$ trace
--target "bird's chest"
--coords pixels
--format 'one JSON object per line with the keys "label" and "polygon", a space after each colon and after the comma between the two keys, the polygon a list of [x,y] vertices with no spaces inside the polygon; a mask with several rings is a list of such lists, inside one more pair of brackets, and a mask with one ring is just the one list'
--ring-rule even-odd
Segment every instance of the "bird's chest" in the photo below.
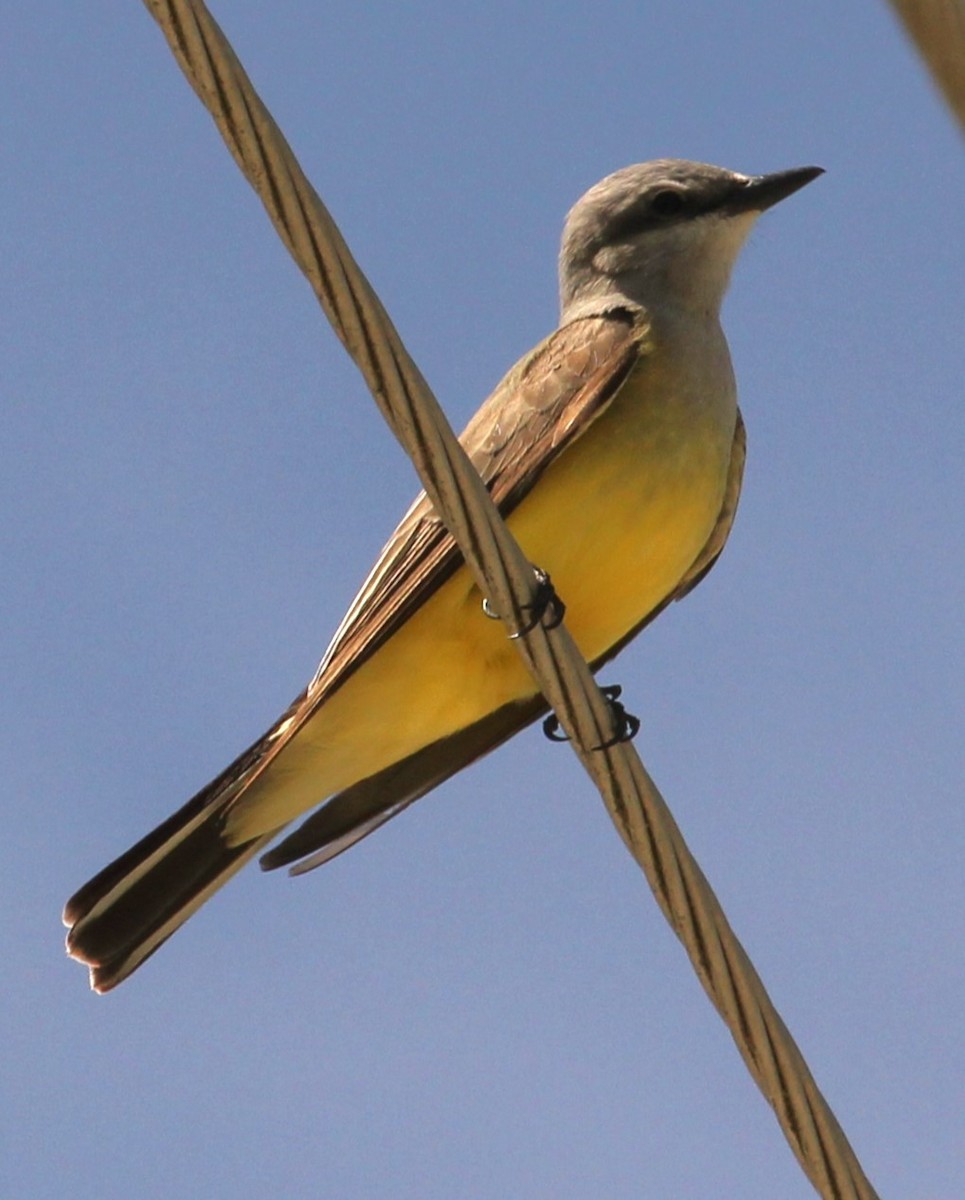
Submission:
{"label": "bird's chest", "polygon": [[668,597],[704,547],[721,509],[736,419],[736,397],[729,359],[721,338],[720,348],[712,343],[688,358],[670,347],[647,358],[629,379],[612,405],[547,472],[510,519],[509,524],[531,561],[549,571],[567,606],[567,622],[586,656],[598,656]]}

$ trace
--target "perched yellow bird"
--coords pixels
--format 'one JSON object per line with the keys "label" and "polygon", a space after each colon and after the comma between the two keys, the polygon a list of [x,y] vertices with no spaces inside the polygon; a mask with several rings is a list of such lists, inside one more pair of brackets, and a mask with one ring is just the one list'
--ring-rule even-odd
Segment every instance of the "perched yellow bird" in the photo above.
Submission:
{"label": "perched yellow bird", "polygon": [[[560,257],[560,327],[514,367],[472,419],[461,440],[528,558],[549,574],[566,608],[566,624],[594,669],[609,659],[667,604],[689,592],[714,564],[729,534],[740,490],[746,445],[729,354],[718,314],[736,257],[757,215],[821,174],[814,166],[756,177],[683,160],[662,160],[621,169],[593,187],[567,215]],[[295,818],[325,803],[261,861],[269,868],[302,860],[296,872],[327,861],[540,715],[547,708],[500,623],[485,619],[478,590],[452,538],[423,494],[416,500],[390,539],[345,617],[310,684],[269,731],[188,803],[79,890],[65,906],[68,953],[89,965],[92,987],[106,992],[127,977],[212,894]]]}

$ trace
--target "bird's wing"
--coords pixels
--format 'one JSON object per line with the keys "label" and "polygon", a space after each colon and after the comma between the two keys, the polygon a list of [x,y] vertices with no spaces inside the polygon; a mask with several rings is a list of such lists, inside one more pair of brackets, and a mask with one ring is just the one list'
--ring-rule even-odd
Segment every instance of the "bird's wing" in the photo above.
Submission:
{"label": "bird's wing", "polygon": [[[477,412],[459,439],[502,513],[506,517],[526,495],[545,470],[608,407],[644,351],[647,329],[627,313],[576,321],[556,331],[516,365]],[[314,705],[328,696],[391,636],[464,561],[458,547],[424,493],[419,496],[386,545],[338,630],[306,694]]]}
{"label": "bird's wing", "polygon": [[[555,331],[512,369],[472,419],[460,439],[504,516],[513,510],[552,462],[607,408],[639,360],[647,353],[649,328],[642,314],[617,309],[606,316],[576,320]],[[329,696],[401,626],[462,564],[461,552],[424,493],[413,504],[385,546],[334,637],[312,681],[271,728],[193,798],[176,816],[230,802],[261,774]]]}
{"label": "bird's wing", "polygon": [[[332,797],[260,860],[266,870],[296,863],[291,874],[301,874],[323,865],[363,838],[444,781],[502,743],[548,710],[542,694],[506,705],[468,727],[431,744]],[[690,592],[709,572],[718,559],[732,527],[740,495],[746,452],[746,431],[738,411],[726,485],[720,513],[706,544],[674,592],[592,665],[594,672],[610,660],[669,604]]]}
{"label": "bird's wing", "polygon": [[420,749],[406,758],[362,780],[332,797],[259,860],[266,871],[295,863],[290,874],[303,874],[330,861],[462,769],[499,746],[548,709],[541,693],[523,700],[505,705],[469,726]]}

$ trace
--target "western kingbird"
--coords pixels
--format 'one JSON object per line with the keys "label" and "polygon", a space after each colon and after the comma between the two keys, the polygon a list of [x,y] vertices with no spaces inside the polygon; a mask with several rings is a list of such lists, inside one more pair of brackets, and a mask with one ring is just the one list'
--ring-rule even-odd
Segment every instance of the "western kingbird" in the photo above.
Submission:
{"label": "western kingbird", "polygon": [[[514,366],[467,426],[461,440],[527,557],[550,575],[566,607],[566,623],[594,670],[610,659],[666,605],[690,591],[714,565],[730,531],[741,486],[746,442],[728,349],[719,322],[719,309],[739,250],[757,216],[822,173],[814,166],[754,177],[683,160],[662,160],[621,169],[590,189],[566,217],[560,256],[561,319],[559,328]],[[68,953],[89,965],[92,988],[106,992],[127,977],[213,893],[296,817],[327,801],[261,861],[266,868],[301,861],[295,872],[320,865],[361,839],[425,793],[532,722],[547,709],[500,623],[486,619],[477,587],[449,533],[423,493],[404,516],[345,616],[310,684],[271,729],[186,805],[82,887],[65,906]]]}

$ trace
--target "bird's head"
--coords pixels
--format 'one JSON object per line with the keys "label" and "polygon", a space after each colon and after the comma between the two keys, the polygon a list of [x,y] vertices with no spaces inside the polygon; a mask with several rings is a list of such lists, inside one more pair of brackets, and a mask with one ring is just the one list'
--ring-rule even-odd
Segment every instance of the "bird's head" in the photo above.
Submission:
{"label": "bird's head", "polygon": [[671,305],[712,314],[718,313],[735,260],[757,216],[823,173],[820,167],[807,167],[752,177],[703,163],[666,159],[625,167],[597,183],[573,206],[565,222],[560,259],[561,308],[564,323],[580,316],[597,315],[622,305]]}

